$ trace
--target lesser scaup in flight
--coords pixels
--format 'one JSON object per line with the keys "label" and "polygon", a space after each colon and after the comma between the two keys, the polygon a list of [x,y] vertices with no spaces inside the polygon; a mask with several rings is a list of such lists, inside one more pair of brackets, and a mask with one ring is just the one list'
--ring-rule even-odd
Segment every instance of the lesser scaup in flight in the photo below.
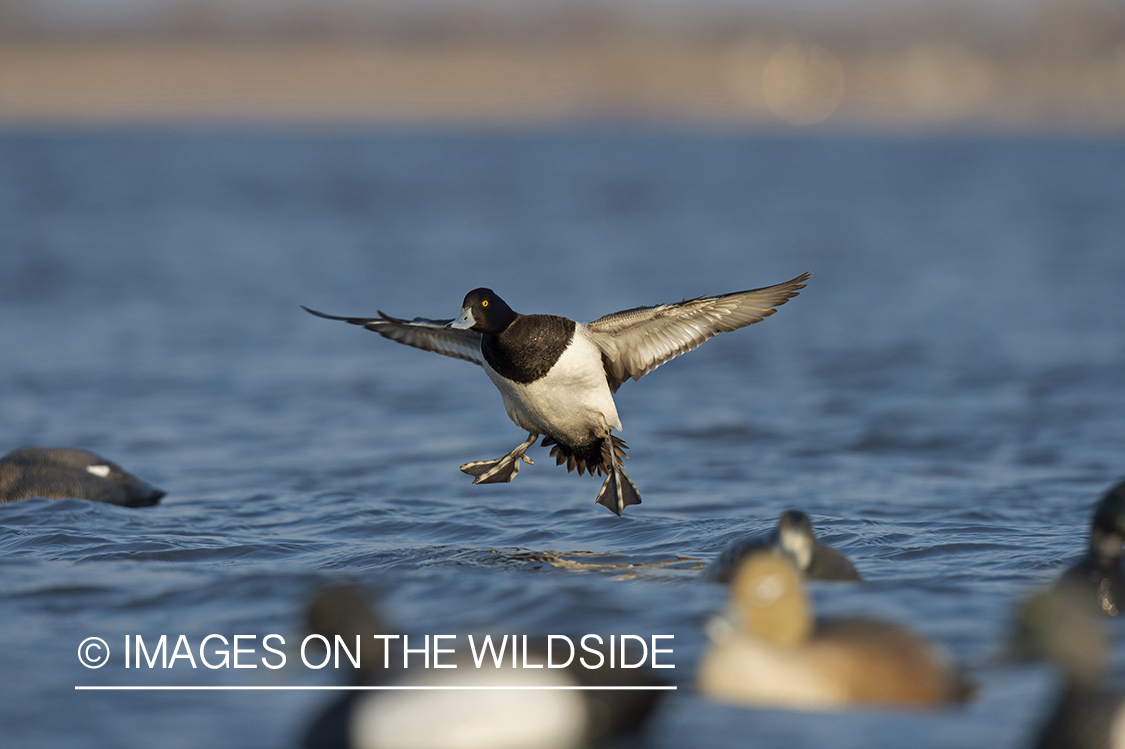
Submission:
{"label": "lesser scaup in flight", "polygon": [[933,706],[966,700],[973,691],[957,670],[929,643],[906,629],[879,621],[858,618],[816,622],[798,570],[787,556],[770,551],[756,551],[741,563],[731,585],[732,620],[723,629],[712,627],[714,644],[703,658],[697,678],[701,691],[715,698],[734,703],[813,710],[841,709],[856,705],[914,707]]}
{"label": "lesser scaup in flight", "polygon": [[77,498],[131,507],[154,506],[166,493],[125,471],[118,465],[86,450],[70,448],[25,447],[15,450],[0,458],[0,503],[35,497],[51,499]]}
{"label": "lesser scaup in flight", "polygon": [[1125,604],[1125,579],[1122,572],[1123,545],[1125,541],[1125,482],[1121,482],[1109,490],[1096,505],[1092,520],[1087,553],[1082,559],[1063,574],[1060,583],[1075,584],[1088,590],[1102,611],[1111,616],[1118,615],[1120,607]]}
{"label": "lesser scaup in flight", "polygon": [[529,433],[525,441],[500,459],[470,462],[460,467],[478,483],[509,482],[517,475],[521,461],[532,463],[525,453],[541,435],[560,466],[607,476],[596,500],[620,516],[626,506],[642,502],[637,489],[621,467],[627,445],[611,432],[622,428],[612,395],[628,379],[636,380],[676,356],[688,352],[720,332],[732,331],[763,320],[803,289],[809,273],[770,287],[612,313],[587,324],[552,315],[525,315],[515,312],[492,290],[480,287],[466,294],[460,315],[456,320],[398,319],[380,312],[377,318],[338,317],[303,308],[316,316],[358,324],[398,342],[481,365],[498,388],[511,421]]}
{"label": "lesser scaup in flight", "polygon": [[715,581],[725,583],[730,581],[741,560],[754,551],[765,549],[772,549],[788,555],[806,578],[835,581],[863,581],[854,566],[843,554],[815,538],[810,518],[805,513],[798,510],[789,510],[781,515],[777,528],[765,537],[754,537],[739,539],[727,546],[707,571],[706,576]]}

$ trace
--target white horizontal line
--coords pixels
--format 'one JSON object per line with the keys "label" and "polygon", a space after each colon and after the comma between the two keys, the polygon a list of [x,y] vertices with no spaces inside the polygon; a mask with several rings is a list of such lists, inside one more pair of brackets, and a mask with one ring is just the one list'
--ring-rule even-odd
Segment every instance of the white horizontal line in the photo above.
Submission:
{"label": "white horizontal line", "polygon": [[677,686],[480,686],[458,685],[429,686],[421,685],[361,686],[163,686],[152,686],[130,685],[121,686],[99,685],[77,685],[73,688],[77,691],[427,691],[510,691],[514,690],[533,691],[606,691],[611,690],[634,691],[675,691]]}

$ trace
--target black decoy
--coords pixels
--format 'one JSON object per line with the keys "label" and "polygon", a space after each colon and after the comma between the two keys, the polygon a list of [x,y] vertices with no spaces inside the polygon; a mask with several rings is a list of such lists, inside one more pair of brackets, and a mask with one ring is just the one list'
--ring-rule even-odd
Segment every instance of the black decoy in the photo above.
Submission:
{"label": "black decoy", "polygon": [[154,506],[166,493],[125,471],[118,465],[86,450],[58,447],[54,448],[26,447],[15,450],[0,458],[0,503],[35,497],[51,499],[76,498],[131,507]]}

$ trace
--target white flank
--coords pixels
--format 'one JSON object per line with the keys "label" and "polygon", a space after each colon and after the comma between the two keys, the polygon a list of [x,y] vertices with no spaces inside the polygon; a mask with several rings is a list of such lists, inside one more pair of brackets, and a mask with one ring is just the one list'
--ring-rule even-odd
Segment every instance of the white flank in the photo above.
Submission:
{"label": "white flank", "polygon": [[[460,692],[438,691],[385,693],[359,699],[351,719],[350,734],[351,746],[361,749],[528,749],[576,749],[583,745],[587,716],[583,695],[573,691],[536,691],[502,690]],[[570,680],[558,674],[487,668],[456,673],[450,672],[441,679],[423,678],[416,682],[517,686],[571,684]]]}

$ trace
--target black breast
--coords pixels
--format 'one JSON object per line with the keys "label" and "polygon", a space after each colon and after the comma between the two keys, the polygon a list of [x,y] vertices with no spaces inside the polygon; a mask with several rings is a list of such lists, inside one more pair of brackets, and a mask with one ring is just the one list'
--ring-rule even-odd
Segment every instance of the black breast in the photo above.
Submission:
{"label": "black breast", "polygon": [[505,378],[523,384],[528,384],[545,376],[558,360],[573,338],[576,324],[571,320],[561,317],[546,315],[519,316],[503,333],[497,335],[483,334],[481,348],[484,358],[492,368]]}

